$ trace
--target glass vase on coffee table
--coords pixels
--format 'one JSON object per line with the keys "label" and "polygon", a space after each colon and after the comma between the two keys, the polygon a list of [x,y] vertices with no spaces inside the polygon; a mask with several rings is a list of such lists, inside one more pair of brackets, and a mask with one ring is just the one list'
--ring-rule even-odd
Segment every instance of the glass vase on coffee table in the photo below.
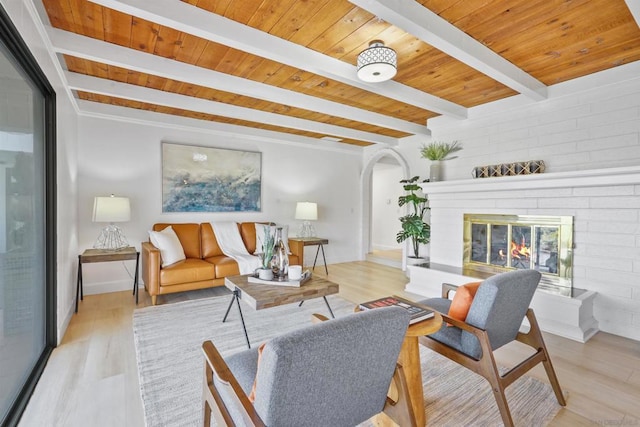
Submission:
{"label": "glass vase on coffee table", "polygon": [[272,268],[274,279],[281,280],[285,280],[287,275],[288,267],[288,256],[284,242],[282,238],[282,227],[277,227],[276,232],[273,261],[272,262]]}

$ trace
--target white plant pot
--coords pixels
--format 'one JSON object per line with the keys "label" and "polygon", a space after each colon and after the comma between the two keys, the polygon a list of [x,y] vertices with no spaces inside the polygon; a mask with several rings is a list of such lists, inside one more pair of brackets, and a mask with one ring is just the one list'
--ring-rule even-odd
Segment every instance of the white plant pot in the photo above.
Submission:
{"label": "white plant pot", "polygon": [[443,179],[443,162],[441,161],[432,161],[429,170],[429,181],[431,182],[435,182],[442,181]]}
{"label": "white plant pot", "polygon": [[270,269],[265,269],[261,268],[259,269],[258,270],[258,277],[262,280],[272,280],[273,278],[273,271]]}
{"label": "white plant pot", "polygon": [[430,262],[428,258],[408,256],[407,259],[407,265],[418,265],[426,263]]}

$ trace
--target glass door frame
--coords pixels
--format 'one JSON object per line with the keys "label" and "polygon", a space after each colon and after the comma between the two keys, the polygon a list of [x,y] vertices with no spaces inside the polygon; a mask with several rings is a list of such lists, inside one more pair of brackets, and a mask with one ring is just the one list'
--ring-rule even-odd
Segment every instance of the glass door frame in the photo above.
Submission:
{"label": "glass door frame", "polygon": [[44,163],[45,167],[43,188],[44,224],[44,278],[45,282],[44,319],[45,346],[21,391],[4,419],[0,418],[0,423],[9,426],[13,426],[17,424],[26,406],[45,367],[47,361],[57,342],[56,332],[57,328],[56,267],[57,259],[56,246],[56,107],[56,96],[55,92],[3,7],[0,4],[0,41],[12,55],[8,59],[21,71],[43,98],[44,104]]}

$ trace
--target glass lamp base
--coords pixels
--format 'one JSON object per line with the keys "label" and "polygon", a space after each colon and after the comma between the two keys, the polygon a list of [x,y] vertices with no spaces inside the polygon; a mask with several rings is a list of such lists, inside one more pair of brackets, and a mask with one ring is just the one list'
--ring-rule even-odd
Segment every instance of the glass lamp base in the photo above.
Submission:
{"label": "glass lamp base", "polygon": [[93,246],[95,249],[114,250],[118,250],[123,249],[129,246],[128,242],[121,229],[117,226],[113,224],[110,224],[103,229],[97,239]]}
{"label": "glass lamp base", "polygon": [[300,226],[300,228],[297,234],[297,237],[307,238],[310,237],[314,237],[316,233],[314,228],[312,224],[308,221],[304,221]]}

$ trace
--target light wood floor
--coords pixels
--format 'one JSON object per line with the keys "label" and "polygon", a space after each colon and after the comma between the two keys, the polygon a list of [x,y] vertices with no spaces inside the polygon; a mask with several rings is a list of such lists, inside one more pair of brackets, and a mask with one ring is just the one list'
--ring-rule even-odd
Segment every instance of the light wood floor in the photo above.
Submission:
{"label": "light wood floor", "polygon": [[[70,324],[62,343],[53,353],[20,424],[25,426],[144,426],[132,330],[132,315],[135,305],[131,292],[119,292],[86,297]],[[568,395],[568,405],[553,419],[552,426],[591,426],[595,425],[640,426],[640,342],[630,340],[599,332],[586,345],[548,334],[545,338],[562,387]],[[355,303],[396,293],[411,298],[418,297],[403,291],[407,279],[401,270],[369,262],[355,262],[329,265],[329,279],[340,284],[340,296]],[[159,297],[159,303],[163,304],[224,294],[226,289],[214,289]],[[498,350],[499,363],[512,366],[528,350],[516,342]],[[539,367],[531,371],[533,376],[546,381],[543,369]],[[143,290],[139,306],[150,305],[150,299]],[[315,274],[324,274],[324,268],[316,268]]]}

